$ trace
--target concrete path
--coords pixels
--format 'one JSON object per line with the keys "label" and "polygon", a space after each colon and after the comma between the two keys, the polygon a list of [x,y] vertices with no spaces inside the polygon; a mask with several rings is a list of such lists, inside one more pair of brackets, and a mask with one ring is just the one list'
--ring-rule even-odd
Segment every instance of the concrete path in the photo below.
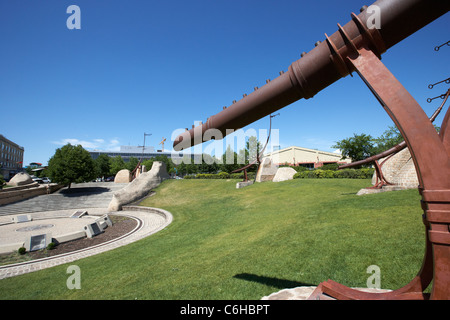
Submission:
{"label": "concrete path", "polygon": [[70,209],[95,208],[107,208],[112,198],[113,192],[119,190],[128,184],[119,184],[112,182],[93,182],[91,183],[72,184],[70,190],[66,187],[48,195],[43,195],[24,200],[10,204],[0,206],[0,215],[12,215],[24,213],[40,212],[61,210]]}
{"label": "concrete path", "polygon": [[[114,183],[91,183],[87,184],[79,184],[73,187],[73,191],[66,192],[64,188],[55,194],[40,196],[0,207],[0,226],[11,221],[11,216],[17,214],[28,213],[36,220],[57,218],[70,216],[77,209],[83,209],[88,211],[89,215],[101,215],[107,213],[107,207],[112,197],[112,192],[121,188],[126,184],[119,185]],[[123,211],[110,213],[117,215],[123,215],[136,220],[137,224],[136,228],[127,234],[113,240],[95,246],[69,253],[27,262],[4,266],[0,266],[0,279],[14,276],[70,262],[126,245],[146,237],[163,229],[171,223],[173,218],[170,212],[156,208],[126,206]]]}

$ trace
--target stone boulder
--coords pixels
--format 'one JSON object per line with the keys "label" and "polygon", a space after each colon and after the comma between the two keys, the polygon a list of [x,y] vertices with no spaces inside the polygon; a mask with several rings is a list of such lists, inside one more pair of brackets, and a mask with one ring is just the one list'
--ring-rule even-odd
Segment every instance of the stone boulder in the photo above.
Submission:
{"label": "stone boulder", "polygon": [[22,173],[17,173],[7,184],[11,186],[19,186],[31,184],[36,184],[38,183],[34,182],[29,174],[25,172],[20,172]]}
{"label": "stone boulder", "polygon": [[114,179],[114,183],[128,183],[132,181],[131,172],[127,169],[123,169],[118,172],[117,173]]}
{"label": "stone boulder", "polygon": [[169,174],[167,172],[165,163],[159,161],[155,161],[150,171],[141,173],[137,178],[123,188],[113,193],[113,197],[108,207],[109,212],[122,210],[122,206],[136,201],[148,195],[150,191],[158,186],[163,181],[170,178]]}
{"label": "stone boulder", "polygon": [[294,169],[290,167],[281,167],[280,169],[279,167],[273,179],[273,182],[279,182],[283,181],[292,180],[295,173],[297,173],[298,172]]}
{"label": "stone boulder", "polygon": [[264,158],[259,166],[255,181],[258,182],[272,181],[277,171],[278,167],[278,166],[274,165],[271,160],[270,158]]}

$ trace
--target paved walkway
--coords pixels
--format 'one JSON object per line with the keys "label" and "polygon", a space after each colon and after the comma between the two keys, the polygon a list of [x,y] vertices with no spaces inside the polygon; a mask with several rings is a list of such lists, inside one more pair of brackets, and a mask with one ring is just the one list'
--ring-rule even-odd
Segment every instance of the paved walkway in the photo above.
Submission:
{"label": "paved walkway", "polygon": [[71,189],[65,188],[61,189],[49,195],[43,195],[27,199],[10,204],[0,206],[0,216],[5,215],[11,215],[27,213],[51,211],[70,209],[87,208],[107,208],[112,198],[113,192],[119,190],[128,184],[119,184],[112,182],[93,182],[91,183],[72,184]]}
{"label": "paved walkway", "polygon": [[[172,215],[163,209],[128,206],[123,211],[111,213],[111,214],[122,215],[129,217],[137,221],[137,225],[134,230],[116,239],[91,247],[69,253],[27,262],[4,266],[0,266],[0,279],[35,271],[54,266],[67,263],[126,245],[146,237],[163,229],[172,222]],[[29,213],[35,219],[49,219],[57,217],[67,217],[74,212],[75,209],[82,209],[87,210],[90,215],[101,215],[107,212],[107,206],[112,197],[112,192],[123,186],[111,183],[107,187],[103,186],[98,183],[93,183],[94,187],[89,184],[80,184],[76,186],[81,192],[70,192],[71,196],[67,196],[68,193],[64,193],[64,189],[61,190],[59,195],[54,194],[52,201],[51,211],[44,210],[42,204],[49,200],[47,195],[37,197],[12,204],[0,206],[0,224],[11,221],[11,216],[20,213]],[[89,190],[90,186],[95,189]],[[87,203],[91,206],[86,207]]]}

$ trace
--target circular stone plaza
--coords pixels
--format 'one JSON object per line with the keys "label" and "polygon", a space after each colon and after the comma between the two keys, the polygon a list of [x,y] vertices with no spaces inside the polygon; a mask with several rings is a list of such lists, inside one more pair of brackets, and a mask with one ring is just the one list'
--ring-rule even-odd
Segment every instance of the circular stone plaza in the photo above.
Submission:
{"label": "circular stone plaza", "polygon": [[0,279],[14,276],[70,262],[126,245],[155,233],[163,229],[172,222],[172,215],[163,209],[133,206],[125,206],[122,211],[108,213],[107,209],[114,192],[128,185],[109,182],[92,182],[72,185],[70,189],[64,188],[56,192],[0,206],[0,254],[16,251],[23,246],[28,251],[43,248],[50,242],[63,243],[71,242],[85,238],[94,238],[103,231],[108,232],[108,227],[112,226],[111,217],[116,216],[134,220],[133,228],[109,240],[83,248],[29,261],[0,266]]}

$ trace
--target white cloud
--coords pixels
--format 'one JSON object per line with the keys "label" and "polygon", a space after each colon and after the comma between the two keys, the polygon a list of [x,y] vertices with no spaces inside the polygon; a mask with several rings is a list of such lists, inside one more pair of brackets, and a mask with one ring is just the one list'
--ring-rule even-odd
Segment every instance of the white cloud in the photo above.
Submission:
{"label": "white cloud", "polygon": [[54,144],[63,146],[69,143],[72,145],[80,145],[84,148],[88,150],[95,150],[114,151],[118,151],[120,148],[120,143],[118,139],[112,139],[107,142],[103,139],[94,139],[91,141],[81,140],[74,138],[65,138],[67,139],[62,139],[58,141],[51,142]]}
{"label": "white cloud", "polygon": [[119,151],[120,149],[120,144],[119,140],[115,139],[111,139],[108,144],[107,147],[109,151]]}

